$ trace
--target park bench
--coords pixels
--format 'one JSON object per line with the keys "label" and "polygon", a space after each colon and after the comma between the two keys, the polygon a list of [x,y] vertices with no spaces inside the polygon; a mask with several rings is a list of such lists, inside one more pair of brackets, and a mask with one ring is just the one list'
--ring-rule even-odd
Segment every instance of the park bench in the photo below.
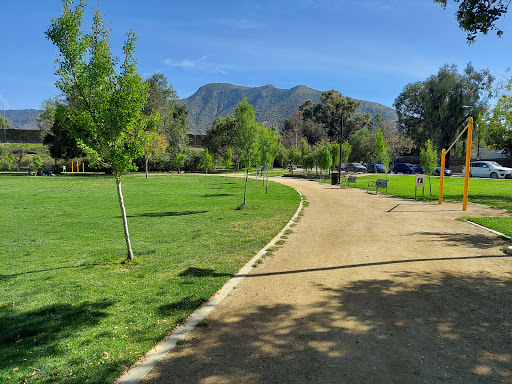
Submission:
{"label": "park bench", "polygon": [[347,177],[343,177],[345,178],[341,179],[340,184],[343,185],[342,183],[344,182],[347,183],[347,186],[350,187],[350,183],[353,183],[355,187],[356,183],[357,176],[349,176]]}
{"label": "park bench", "polygon": [[368,182],[367,188],[367,192],[368,192],[370,188],[374,188],[376,194],[378,193],[378,189],[386,189],[386,195],[387,193],[387,186],[388,180],[382,179],[378,179],[374,182]]}

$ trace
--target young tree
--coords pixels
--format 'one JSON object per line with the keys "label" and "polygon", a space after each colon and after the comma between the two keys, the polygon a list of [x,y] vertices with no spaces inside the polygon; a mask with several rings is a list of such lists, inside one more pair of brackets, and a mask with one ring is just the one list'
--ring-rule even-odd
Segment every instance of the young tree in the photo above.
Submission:
{"label": "young tree", "polygon": [[347,163],[350,156],[352,152],[352,146],[349,141],[345,141],[342,145],[341,152],[342,156],[341,161],[343,163]]}
{"label": "young tree", "polygon": [[332,169],[335,169],[337,165],[340,161],[340,143],[331,142],[327,143],[329,150],[331,154],[332,162],[332,166],[331,164]]}
{"label": "young tree", "polygon": [[204,169],[206,174],[208,173],[208,169],[211,169],[213,165],[213,162],[212,157],[209,152],[207,148],[205,148],[201,156],[201,164]]}
{"label": "young tree", "polygon": [[247,98],[245,96],[235,109],[235,130],[238,148],[240,149],[240,154],[241,162],[245,169],[245,183],[243,207],[245,207],[246,203],[248,179],[249,170],[253,164],[258,154],[258,132],[259,126],[255,119],[255,112],[253,106],[247,102]]}
{"label": "young tree", "polygon": [[25,148],[26,147],[20,146],[18,147],[12,151],[12,156],[13,154],[14,158],[17,168],[18,172],[20,170],[21,164],[23,158],[26,154],[27,152]]}
{"label": "young tree", "polygon": [[145,171],[146,179],[148,179],[148,170],[149,160],[154,156],[162,156],[165,152],[168,145],[167,141],[162,135],[155,131],[146,132],[147,136],[146,144],[144,149]]}
{"label": "young tree", "polygon": [[294,166],[300,165],[301,163],[301,153],[293,146],[289,148],[287,158],[292,175]]}
{"label": "young tree", "polygon": [[262,164],[266,171],[266,193],[268,193],[268,170],[272,165],[280,149],[280,140],[278,128],[276,125],[269,127],[263,125],[260,130],[259,136],[260,158]]}
{"label": "young tree", "polygon": [[375,169],[376,174],[377,172],[377,162],[380,161],[383,166],[384,170],[386,174],[386,180],[389,168],[389,161],[390,163],[388,152],[388,145],[384,138],[383,132],[380,130],[378,130],[375,135],[374,153],[375,155],[374,159]]}
{"label": "young tree", "polygon": [[328,171],[332,161],[332,156],[330,151],[328,147],[324,146],[321,152],[320,158],[319,165],[322,170]]}
{"label": "young tree", "polygon": [[34,165],[35,169],[38,170],[42,167],[42,159],[40,155],[34,155],[32,160]]}
{"label": "young tree", "polygon": [[177,173],[180,174],[181,174],[181,169],[183,168],[186,158],[186,154],[184,153],[178,153],[174,155],[173,162],[173,167],[177,169]]}
{"label": "young tree", "polygon": [[233,165],[232,156],[232,149],[230,148],[228,148],[224,154],[223,157],[224,166],[225,166],[227,172]]}
{"label": "young tree", "polygon": [[147,139],[145,132],[156,128],[159,119],[152,115],[145,117],[141,112],[146,103],[148,95],[146,85],[136,71],[137,60],[133,57],[136,35],[130,31],[123,47],[124,59],[117,74],[118,59],[112,55],[109,39],[109,29],[104,23],[98,9],[94,10],[91,33],[87,33],[83,27],[83,14],[87,3],[83,0],[73,9],[71,0],[63,0],[63,9],[59,18],[53,19],[51,25],[46,32],[47,36],[58,49],[57,68],[56,73],[60,78],[55,84],[72,103],[69,113],[70,128],[74,125],[73,134],[79,146],[93,161],[111,169],[115,177],[119,203],[121,211],[128,259],[134,258],[130,240],[121,183],[122,174],[135,169],[134,160],[142,157]]}
{"label": "young tree", "polygon": [[437,166],[438,158],[437,153],[430,140],[425,143],[425,147],[420,149],[420,164],[423,169],[424,174],[428,175],[429,182],[430,196],[432,197],[431,179],[431,175],[435,172]]}
{"label": "young tree", "polygon": [[15,158],[13,154],[12,153],[8,153],[3,156],[4,162],[10,172],[12,169],[12,165],[14,164],[15,160]]}

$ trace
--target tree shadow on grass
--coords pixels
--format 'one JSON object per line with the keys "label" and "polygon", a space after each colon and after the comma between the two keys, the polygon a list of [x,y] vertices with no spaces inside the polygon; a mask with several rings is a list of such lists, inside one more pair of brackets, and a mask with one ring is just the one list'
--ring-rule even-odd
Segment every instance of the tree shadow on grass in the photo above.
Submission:
{"label": "tree shadow on grass", "polygon": [[480,193],[476,194],[472,194],[470,189],[469,195],[470,201],[476,203],[480,203],[486,205],[492,204],[501,207],[509,207],[507,208],[510,212],[512,209],[512,195],[506,196],[507,195],[484,194]]}
{"label": "tree shadow on grass", "polygon": [[60,355],[69,354],[62,351],[63,339],[71,337],[82,328],[95,326],[99,321],[107,315],[106,310],[114,303],[107,300],[93,302],[86,302],[78,305],[66,304],[58,304],[50,305],[33,310],[27,311],[9,306],[0,307],[0,353],[2,357],[0,361],[0,370],[8,369],[12,372],[13,368],[18,368],[21,373],[26,370],[35,371],[29,367],[41,367],[40,359],[52,357],[57,359]]}
{"label": "tree shadow on grass", "polygon": [[[163,212],[145,213],[133,215],[128,215],[126,216],[132,218],[141,217],[168,217],[185,216],[199,214],[208,213],[208,211],[202,210],[195,211],[189,210],[187,211],[177,211]],[[120,215],[119,218],[121,218]]]}
{"label": "tree shadow on grass", "polygon": [[208,198],[209,197],[225,197],[236,196],[235,194],[231,194],[224,193],[220,194],[208,194],[200,195],[200,197]]}
{"label": "tree shadow on grass", "polygon": [[317,290],[319,298],[312,303],[263,305],[243,310],[235,308],[220,320],[206,318],[204,326],[195,330],[194,335],[173,350],[140,384],[175,383],[233,382],[248,383],[422,383],[455,382],[475,384],[512,381],[512,280],[485,275],[462,275],[403,272],[386,279],[360,280],[333,288],[318,283],[311,286],[311,290]]}
{"label": "tree shadow on grass", "polygon": [[178,315],[179,317],[179,312],[183,312],[187,311],[194,310],[200,306],[206,299],[200,298],[194,298],[195,294],[192,294],[181,299],[174,302],[159,306],[158,309],[161,315],[165,316]]}
{"label": "tree shadow on grass", "polygon": [[179,276],[185,277],[183,276],[204,277],[214,277],[231,276],[231,274],[225,273],[218,273],[211,269],[198,268],[194,267],[190,267],[184,271],[180,272]]}

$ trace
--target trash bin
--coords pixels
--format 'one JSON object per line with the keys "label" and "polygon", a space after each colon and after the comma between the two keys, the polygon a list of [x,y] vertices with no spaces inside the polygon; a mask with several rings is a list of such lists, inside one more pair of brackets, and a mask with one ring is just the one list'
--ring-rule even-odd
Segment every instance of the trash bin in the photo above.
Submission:
{"label": "trash bin", "polygon": [[335,185],[339,184],[339,172],[337,171],[331,171],[331,185]]}

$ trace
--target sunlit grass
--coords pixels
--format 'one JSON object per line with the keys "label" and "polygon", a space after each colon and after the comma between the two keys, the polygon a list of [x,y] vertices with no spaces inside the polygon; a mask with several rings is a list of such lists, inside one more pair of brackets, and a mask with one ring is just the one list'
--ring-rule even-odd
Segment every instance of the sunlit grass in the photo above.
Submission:
{"label": "sunlit grass", "polygon": [[[504,179],[499,180],[472,178],[469,180],[468,197],[468,201],[506,210],[512,213],[512,180]],[[388,194],[399,197],[413,199],[415,196],[415,175],[388,175]],[[462,201],[464,188],[464,178],[444,177],[443,199],[447,201]],[[512,218],[471,218],[472,221],[512,237]],[[439,189],[440,177],[431,177],[432,189],[432,196],[430,196],[430,185],[427,177],[425,183],[425,200],[433,200],[437,201],[439,198]],[[357,178],[357,188],[366,189],[368,182],[376,180],[378,178],[385,178],[385,175],[364,175]],[[422,199],[423,191],[419,187],[417,190],[417,199]]]}
{"label": "sunlit grass", "polygon": [[40,382],[105,383],[113,380],[209,297],[279,231],[295,212],[300,199],[293,189],[277,184],[271,184],[268,195],[260,183],[249,180],[247,208],[237,209],[243,201],[243,179],[206,176],[151,175],[147,181],[142,174],[125,176],[123,185],[131,238],[136,258],[135,262],[125,263],[126,250],[114,179],[106,176],[76,176],[38,177],[0,175],[0,233],[2,240],[0,286],[1,291],[0,308],[0,382]]}

